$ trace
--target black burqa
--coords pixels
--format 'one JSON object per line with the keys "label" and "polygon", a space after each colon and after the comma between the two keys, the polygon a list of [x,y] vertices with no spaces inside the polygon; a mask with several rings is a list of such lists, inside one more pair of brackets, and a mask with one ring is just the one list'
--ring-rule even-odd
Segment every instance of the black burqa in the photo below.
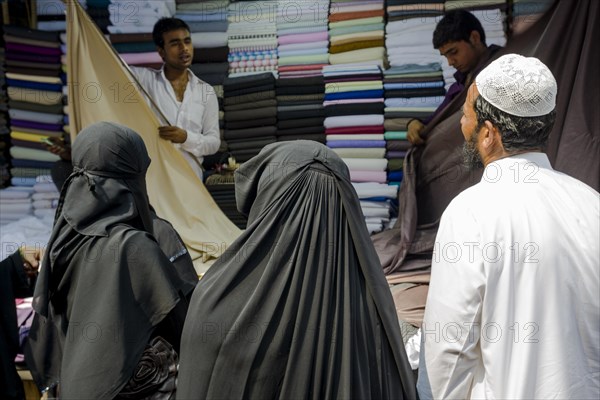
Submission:
{"label": "black burqa", "polygon": [[15,298],[30,297],[32,292],[32,287],[23,267],[23,260],[18,251],[0,262],[0,399],[24,399],[24,392],[22,382],[15,368],[15,358],[19,350],[19,333],[15,303]]}
{"label": "black burqa", "polygon": [[[190,289],[190,283],[184,281],[168,258],[158,245],[153,235],[153,221],[145,185],[145,175],[150,162],[145,146],[139,135],[130,129],[114,123],[101,122],[83,129],[75,140],[72,151],[74,171],[63,186],[52,234],[49,240],[35,290],[33,306],[37,316],[29,335],[27,357],[35,380],[42,389],[59,384],[60,398],[71,399],[93,398],[102,399],[114,398],[130,378],[147,343],[156,331],[177,347],[187,305],[184,296]],[[179,254],[176,243],[172,242],[172,250]]]}
{"label": "black burqa", "polygon": [[239,211],[249,216],[247,229],[204,275],[193,294],[183,331],[177,397],[181,399],[307,399],[414,399],[416,395],[412,373],[405,354],[392,297],[369,237],[356,193],[350,181],[347,167],[333,151],[314,141],[294,141],[268,145],[258,155],[241,166],[235,176],[236,198]]}
{"label": "black burqa", "polygon": [[[484,65],[505,54],[514,53],[537,57],[548,66],[556,78],[558,85],[558,93],[556,106],[557,116],[545,150],[554,168],[581,180],[595,189],[600,190],[600,114],[598,110],[600,103],[600,52],[596,49],[600,38],[600,2],[593,0],[573,1],[556,1],[540,20],[522,34],[510,39],[507,46],[492,56]],[[386,275],[408,273],[415,270],[429,271],[435,238],[442,213],[451,200],[462,191],[480,181],[481,171],[469,172],[463,167],[460,150],[464,141],[460,128],[461,108],[466,96],[466,90],[451,102],[445,110],[426,126],[427,141],[424,146],[414,147],[408,152],[404,166],[404,179],[399,192],[399,218],[394,228],[372,237]]]}

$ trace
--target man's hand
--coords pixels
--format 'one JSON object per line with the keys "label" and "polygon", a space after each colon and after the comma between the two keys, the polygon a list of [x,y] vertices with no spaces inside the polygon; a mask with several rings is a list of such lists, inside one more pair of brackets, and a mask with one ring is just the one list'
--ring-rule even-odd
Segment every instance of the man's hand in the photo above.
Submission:
{"label": "man's hand", "polygon": [[28,277],[33,278],[37,273],[40,265],[40,261],[42,258],[44,253],[44,249],[37,247],[32,247],[22,246],[19,248],[19,252],[23,261],[23,267]]}
{"label": "man's hand", "polygon": [[55,137],[48,137],[48,140],[54,144],[50,145],[47,144],[47,150],[52,153],[58,155],[62,159],[66,161],[71,161],[71,147],[64,143],[62,139]]}
{"label": "man's hand", "polygon": [[425,140],[421,136],[421,132],[424,130],[425,126],[422,122],[417,119],[412,119],[409,123],[407,127],[407,140],[414,145],[420,145],[424,144]]}
{"label": "man's hand", "polygon": [[163,139],[168,140],[174,143],[184,143],[187,139],[187,133],[185,130],[175,126],[160,126],[159,129],[159,136]]}

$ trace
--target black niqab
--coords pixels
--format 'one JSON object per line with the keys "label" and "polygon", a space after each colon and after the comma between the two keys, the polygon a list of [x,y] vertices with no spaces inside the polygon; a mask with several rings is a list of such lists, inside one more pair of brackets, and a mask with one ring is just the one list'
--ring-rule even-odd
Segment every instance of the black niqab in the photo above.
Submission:
{"label": "black niqab", "polygon": [[[168,316],[181,314],[180,306],[187,287],[167,257],[158,245],[153,235],[153,223],[145,185],[145,176],[150,160],[142,139],[133,130],[117,124],[102,122],[87,127],[80,132],[73,146],[74,171],[63,187],[54,225],[35,290],[33,303],[36,317],[29,336],[27,355],[34,379],[42,389],[60,384],[60,398],[114,398],[131,376],[138,361],[155,328],[164,320],[169,320],[169,326],[176,326]],[[167,338],[178,344],[180,331]]]}

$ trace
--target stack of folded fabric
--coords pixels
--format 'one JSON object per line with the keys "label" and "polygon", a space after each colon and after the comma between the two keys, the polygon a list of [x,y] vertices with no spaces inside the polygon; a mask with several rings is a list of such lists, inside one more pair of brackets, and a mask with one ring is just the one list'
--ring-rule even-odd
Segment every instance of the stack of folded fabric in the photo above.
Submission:
{"label": "stack of folded fabric", "polygon": [[536,22],[547,10],[553,4],[554,0],[513,0],[513,19],[510,28],[513,35],[517,35],[524,32]]}
{"label": "stack of folded fabric", "polygon": [[323,67],[329,63],[328,46],[328,22],[329,0],[278,0],[277,24],[279,67],[279,77],[299,77],[319,76]]}
{"label": "stack of folded fabric", "polygon": [[388,185],[380,183],[352,183],[356,191],[360,201],[362,210],[365,217],[367,228],[371,234],[385,230],[390,224],[391,220],[390,216],[393,212],[397,212],[397,201],[398,187],[393,185]]}
{"label": "stack of folded fabric", "polygon": [[[358,66],[345,64],[347,65],[332,65],[324,68],[325,94],[324,110],[326,117],[324,121],[327,145],[339,155],[349,168],[350,176],[353,183],[373,183],[377,188],[381,185],[386,187],[388,162],[385,158],[384,121],[384,106],[382,76],[379,66],[375,65]],[[371,232],[380,231],[389,219],[392,203],[386,198],[360,200]]]}
{"label": "stack of folded fabric", "polygon": [[324,118],[324,109],[323,105],[324,93],[324,81],[321,75],[311,77],[278,79],[276,83],[277,105],[277,141],[285,141],[303,139],[325,143],[325,132],[323,124]]}
{"label": "stack of folded fabric", "polygon": [[33,187],[11,186],[0,190],[0,226],[17,221],[27,216],[32,215],[32,205],[31,196],[33,192]]}
{"label": "stack of folded fabric", "polygon": [[390,66],[384,73],[384,83],[386,103],[385,119],[386,157],[389,161],[388,168],[388,180],[390,184],[399,185],[403,177],[403,161],[410,144],[407,139],[407,124],[413,118],[428,118],[433,112],[445,94],[440,53],[432,47],[433,32],[444,10],[443,0],[389,0],[387,5],[386,44]]}
{"label": "stack of folded fabric", "polygon": [[17,250],[19,246],[24,245],[31,247],[45,247],[51,233],[54,220],[54,215],[42,218],[37,217],[32,214],[32,196],[34,189],[30,187],[21,187],[14,186],[3,189],[0,189],[0,241],[3,245],[0,248],[0,260],[9,256]]}
{"label": "stack of folded fabric", "polygon": [[109,8],[110,4],[110,0],[86,0],[86,11],[90,17],[104,34],[108,34],[108,26],[111,25],[110,18]]}
{"label": "stack of folded fabric", "polygon": [[112,45],[126,63],[141,67],[146,67],[158,69],[162,66],[162,61],[156,50],[156,47],[153,41],[151,32],[141,33],[109,33],[109,39]]}
{"label": "stack of folded fabric", "polygon": [[332,0],[330,7],[329,22],[329,39],[330,43],[329,54],[329,64],[368,63],[384,67],[385,60],[384,33],[383,29],[384,5],[384,0],[368,0],[359,2],[348,0]]}
{"label": "stack of folded fabric", "polygon": [[129,65],[153,67],[157,68],[163,63],[157,52],[151,36],[154,25],[161,17],[172,17],[175,13],[175,0],[156,1],[152,0],[110,0],[109,11],[111,24],[106,28],[110,34],[110,40],[123,60]]}
{"label": "stack of folded fabric", "polygon": [[[36,6],[37,29],[45,31],[50,31],[54,32],[59,31],[66,31],[66,7],[64,1],[50,0],[38,0],[34,3]],[[81,5],[85,8],[86,6],[86,0],[78,0]]]}
{"label": "stack of folded fabric", "polygon": [[243,162],[258,154],[264,146],[276,141],[277,121],[277,104],[275,92],[275,77],[271,72],[255,75],[225,78],[224,89],[225,130],[224,135],[230,153],[235,157],[238,162]]}
{"label": "stack of folded fabric", "polygon": [[[203,164],[204,170],[213,170],[220,164],[222,164],[227,161],[228,153],[228,146],[224,134],[225,123],[224,116],[225,116],[224,109],[224,88],[223,83],[217,84],[213,83],[212,86],[217,97],[219,109],[219,124],[221,145],[215,154],[204,156]],[[199,75],[199,79],[203,79],[203,76]]]}
{"label": "stack of folded fabric", "polygon": [[190,28],[194,52],[193,62],[191,69],[201,79],[214,86],[220,86],[227,75],[229,66],[228,59],[229,50],[227,28],[228,30],[227,12],[229,4],[229,0],[216,0],[200,1],[178,0],[175,17],[184,20]]}
{"label": "stack of folded fabric", "polygon": [[10,126],[10,133],[12,144],[9,152],[12,157],[11,184],[17,186],[33,186],[37,175],[47,173],[58,156],[47,151],[43,140],[49,137],[62,138],[64,133],[63,94],[63,86],[64,74],[61,67],[61,54],[59,32],[47,32],[12,26],[5,26],[4,31],[4,39],[6,43],[6,79],[8,87]]}
{"label": "stack of folded fabric", "polygon": [[325,90],[324,110],[326,117],[324,121],[327,145],[335,150],[349,166],[352,182],[374,182],[385,183],[387,163],[384,157],[385,152],[383,102],[383,88],[381,71],[378,66],[331,65],[324,68]]}
{"label": "stack of folded fabric", "polygon": [[5,56],[3,34],[0,38],[0,189],[8,185],[10,180],[9,169],[9,158],[8,154],[9,140],[8,113],[8,101],[5,89],[5,73],[4,66]]}
{"label": "stack of folded fabric", "polygon": [[416,0],[390,0],[387,7],[386,44],[390,66],[394,67],[409,64],[425,65],[440,62],[439,52],[433,48],[432,43],[433,33],[443,11],[443,0],[427,0],[427,3],[410,4]]}
{"label": "stack of folded fabric", "polygon": [[[459,8],[466,9],[478,18],[482,25],[486,36],[486,45],[491,45],[506,46],[505,24],[506,16],[506,2],[497,0],[484,0],[478,1],[470,0],[468,1],[447,1],[445,7],[447,11]],[[448,65],[447,60],[441,56],[446,89],[455,82],[454,75],[456,70]]]}
{"label": "stack of folded fabric", "polygon": [[37,177],[36,182],[33,187],[33,193],[31,198],[32,200],[33,212],[35,216],[44,219],[53,218],[55,214],[60,194],[56,188],[55,184],[52,182],[52,178],[48,175],[41,175]]}
{"label": "stack of folded fabric", "polygon": [[219,207],[228,218],[240,229],[246,229],[247,217],[242,214],[238,211],[235,195],[235,186],[233,182],[233,178],[217,174],[214,174],[207,178],[205,184],[207,189]]}
{"label": "stack of folded fabric", "polygon": [[[67,36],[66,32],[60,33],[61,47],[62,54],[61,57],[61,68],[64,73],[62,74],[63,86],[63,115],[64,113],[63,121],[64,122],[62,139],[63,143],[70,143],[71,139],[70,134],[69,118],[68,97],[67,74],[68,69],[67,64]],[[91,95],[87,91],[86,95],[90,95],[90,99],[92,99]]]}
{"label": "stack of folded fabric", "polygon": [[410,145],[407,139],[407,125],[412,118],[426,119],[432,114],[443,99],[445,93],[443,77],[440,62],[422,65],[416,64],[407,64],[390,68],[384,72],[384,83],[386,103],[385,118],[385,135],[387,152],[386,157],[390,161],[389,166],[388,179],[390,183],[399,184],[403,178],[402,168],[403,160]]}
{"label": "stack of folded fabric", "polygon": [[228,38],[229,54],[228,58],[229,64],[229,76],[233,77],[263,73],[267,71],[271,71],[276,74],[278,65],[277,54],[277,29],[276,24],[277,2],[271,1],[245,1],[230,4],[228,8]]}
{"label": "stack of folded fabric", "polygon": [[195,75],[213,87],[217,96],[219,104],[219,120],[221,135],[221,147],[216,154],[204,157],[203,166],[207,169],[211,169],[222,161],[227,151],[227,146],[224,140],[223,83],[229,70],[228,55],[229,51],[227,30],[228,26],[227,16],[229,0],[177,0],[175,17],[179,18],[186,22],[190,29],[194,52],[193,63],[190,68]]}

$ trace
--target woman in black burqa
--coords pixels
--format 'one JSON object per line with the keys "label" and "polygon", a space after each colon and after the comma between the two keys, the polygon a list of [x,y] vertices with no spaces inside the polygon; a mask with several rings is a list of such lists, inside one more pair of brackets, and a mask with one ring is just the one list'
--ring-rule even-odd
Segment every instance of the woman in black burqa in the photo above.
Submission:
{"label": "woman in black burqa", "polygon": [[[82,129],[74,143],[72,153],[74,170],[63,187],[52,234],[48,243],[35,291],[33,305],[36,315],[27,346],[28,363],[40,388],[58,388],[58,397],[66,399],[84,399],[140,398],[164,390],[164,399],[172,396],[175,380],[177,356],[181,332],[188,304],[186,297],[195,286],[192,264],[176,233],[169,224],[156,218],[149,205],[144,176],[151,162],[141,136],[128,128],[114,123],[101,122]],[[154,235],[155,227],[163,232],[160,247]],[[177,267],[172,263],[178,256],[180,260]],[[164,339],[158,342],[158,334]]]}
{"label": "woman in black burqa", "polygon": [[249,216],[247,229],[206,273],[194,291],[182,337],[177,399],[416,399],[413,376],[402,343],[401,335],[392,297],[367,231],[356,193],[351,184],[347,167],[335,153],[319,143],[308,141],[294,141],[268,145],[255,157],[242,165],[235,175],[237,208]]}

